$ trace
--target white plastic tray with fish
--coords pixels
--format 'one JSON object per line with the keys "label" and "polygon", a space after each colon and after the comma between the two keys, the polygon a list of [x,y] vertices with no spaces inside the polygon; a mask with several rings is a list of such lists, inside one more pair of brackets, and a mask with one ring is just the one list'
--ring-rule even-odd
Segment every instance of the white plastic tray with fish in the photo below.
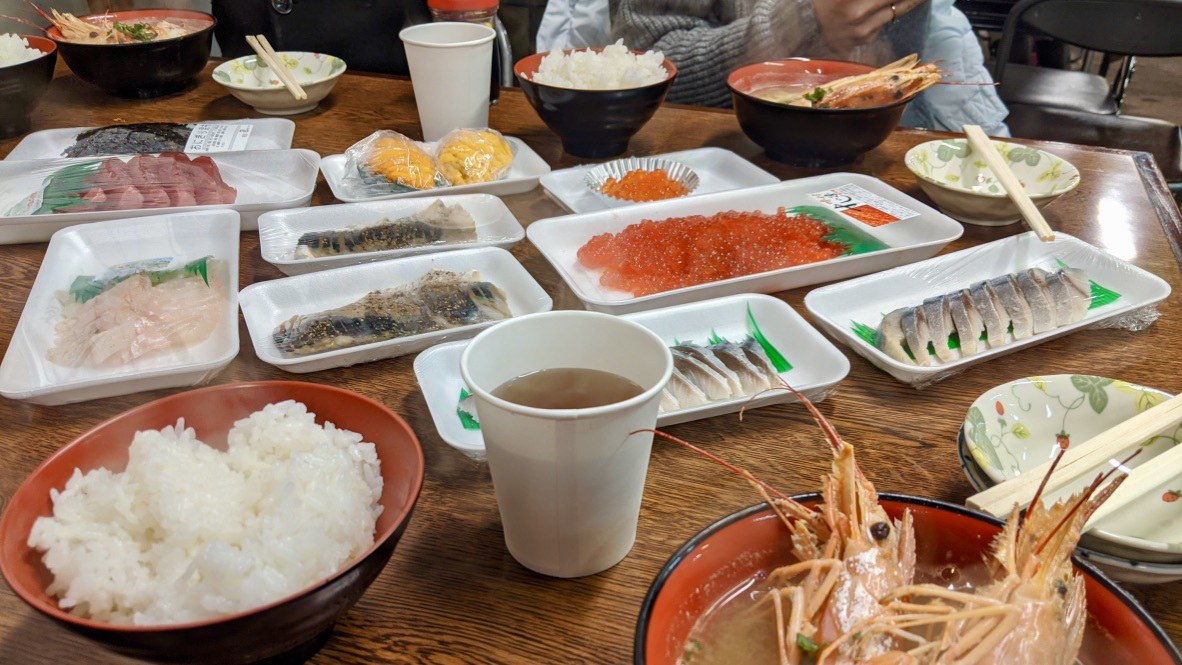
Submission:
{"label": "white plastic tray with fish", "polygon": [[[667,160],[684,164],[699,176],[699,186],[688,196],[695,196],[778,183],[780,179],[731,151],[715,147],[706,147],[696,149],[657,155],[651,158]],[[586,186],[584,179],[586,173],[598,165],[592,164],[554,171],[541,177],[539,181],[547,194],[567,210],[573,213],[582,213],[609,209],[609,205]]]}
{"label": "white plastic tray with fish", "polygon": [[[218,153],[207,155],[217,166],[223,180],[237,191],[235,203],[214,205],[10,216],[3,215],[42,187],[47,177],[65,167],[75,164],[114,158],[98,157],[20,161],[0,161],[0,244],[9,244],[46,241],[55,231],[76,224],[195,210],[230,209],[240,212],[243,231],[256,230],[258,215],[268,211],[306,206],[310,202],[318,174],[319,155],[311,150],[289,150],[253,151]],[[133,156],[119,156],[125,161]]]}
{"label": "white plastic tray with fish", "polygon": [[550,166],[522,140],[515,137],[505,136],[514,153],[514,159],[506,173],[500,178],[494,181],[389,194],[372,197],[359,197],[351,194],[344,185],[346,158],[344,154],[331,155],[324,158],[320,166],[335,198],[345,202],[357,202],[450,194],[485,193],[501,196],[526,192],[536,188],[539,177],[551,172]]}
{"label": "white plastic tray with fish", "polygon": [[[779,375],[787,382],[810,398],[818,401],[825,398],[848,373],[850,366],[845,356],[786,303],[771,296],[755,294],[739,294],[718,299],[622,316],[652,330],[671,345],[675,342],[705,345],[713,335],[737,342],[753,332],[748,320],[748,312],[766,339],[793,366]],[[484,459],[484,445],[472,400],[464,398],[466,391],[459,369],[460,358],[468,340],[434,346],[420,354],[414,361],[415,374],[440,436],[449,445],[476,459]],[[737,412],[746,405],[747,409],[794,401],[794,397],[787,390],[773,390],[754,398],[741,397],[660,413],[656,425],[665,426]]]}
{"label": "white plastic tray with fish", "polygon": [[[964,233],[961,224],[877,179],[854,173],[835,173],[759,187],[636,205],[629,207],[541,220],[529,225],[527,235],[588,309],[617,314],[746,292],[770,293],[865,274],[928,258]],[[639,297],[600,285],[600,271],[587,269],[578,261],[577,252],[590,238],[605,233],[615,233],[642,221],[694,215],[711,215],[726,211],[759,211],[772,215],[781,207],[813,206],[829,209],[814,195],[852,186],[914,215],[876,228],[841,214],[846,225],[887,245],[886,249],[702,284]]]}
{"label": "white plastic tray with fish", "polygon": [[[170,214],[77,226],[54,233],[0,368],[0,395],[49,406],[145,391],[198,385],[211,379],[235,358],[239,349],[238,327],[239,215],[235,211],[215,210]],[[122,367],[64,367],[47,360],[48,350],[54,345],[61,306],[54,293],[68,289],[77,275],[100,275],[112,267],[135,261],[173,257],[173,267],[208,255],[226,264],[227,289],[222,323],[207,339],[192,348],[147,354]]]}
{"label": "white plastic tray with fish", "polygon": [[[1029,232],[892,270],[816,289],[805,297],[806,307],[820,326],[878,367],[905,383],[922,386],[942,379],[966,368],[1156,304],[1169,296],[1171,288],[1164,280],[1067,234],[1057,232],[1054,242],[1042,242],[1032,233]],[[930,366],[911,365],[894,359],[857,335],[852,328],[854,321],[876,329],[885,314],[898,308],[919,305],[927,298],[966,288],[973,283],[1035,267],[1052,272],[1062,265],[1087,271],[1089,279],[1121,296],[1110,304],[1090,309],[1080,321],[1015,341],[1007,334],[1008,343],[947,362],[935,362]]]}
{"label": "white plastic tray with fish", "polygon": [[[76,142],[78,135],[95,127],[78,127],[43,130],[31,133],[24,137],[4,159],[9,160],[26,160],[60,158],[64,156],[64,152]],[[192,124],[222,124],[247,125],[251,127],[251,132],[243,150],[283,150],[291,148],[295,125],[292,120],[275,118],[248,118],[234,120],[196,121]]]}
{"label": "white plastic tray with fish", "polygon": [[[262,257],[288,275],[293,275],[366,262],[458,249],[488,246],[508,248],[524,238],[525,232],[518,220],[499,198],[488,194],[440,196],[436,199],[422,198],[320,206],[264,213],[258,221]],[[384,218],[392,220],[412,215],[432,204],[438,199],[446,205],[459,205],[471,215],[475,223],[476,239],[469,241],[418,245],[404,248],[371,252],[356,252],[323,257],[295,258],[294,254],[300,237],[307,232],[337,231],[376,224]]]}
{"label": "white plastic tray with fish", "polygon": [[240,296],[241,306],[256,353],[261,360],[289,372],[303,373],[373,361],[413,353],[443,341],[471,337],[495,321],[402,337],[299,357],[286,357],[277,349],[272,336],[277,326],[296,315],[314,314],[353,303],[372,291],[411,284],[433,269],[461,273],[475,269],[483,280],[493,283],[505,292],[511,314],[515,316],[551,310],[553,303],[549,296],[517,260],[503,248],[487,247],[415,256],[399,259],[362,264],[256,283],[243,289]]}

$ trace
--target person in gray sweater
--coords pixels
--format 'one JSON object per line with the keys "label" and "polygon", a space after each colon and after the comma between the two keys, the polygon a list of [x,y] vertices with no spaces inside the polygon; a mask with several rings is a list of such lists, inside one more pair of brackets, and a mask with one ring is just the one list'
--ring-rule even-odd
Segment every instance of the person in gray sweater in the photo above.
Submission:
{"label": "person in gray sweater", "polygon": [[635,50],[661,50],[680,70],[668,97],[670,102],[710,106],[729,106],[731,102],[725,79],[733,69],[754,62],[797,56],[849,60],[880,66],[921,50],[927,30],[929,0],[613,0],[613,35]]}

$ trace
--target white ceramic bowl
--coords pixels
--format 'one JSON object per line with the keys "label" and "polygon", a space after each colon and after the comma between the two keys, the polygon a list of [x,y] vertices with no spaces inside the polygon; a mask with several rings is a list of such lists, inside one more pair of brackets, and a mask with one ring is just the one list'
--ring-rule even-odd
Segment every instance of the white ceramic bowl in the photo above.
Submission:
{"label": "white ceramic bowl", "polygon": [[256,55],[243,56],[220,64],[212,73],[213,80],[228,89],[233,96],[252,107],[258,112],[270,115],[291,115],[313,110],[331,91],[339,78],[346,70],[346,62],[334,56],[317,53],[289,51],[282,51],[277,54],[282,58],[289,73],[304,89],[308,96],[307,100],[296,100],[265,63],[259,63]]}
{"label": "white ceramic bowl", "polygon": [[[1005,383],[984,393],[972,404],[964,424],[965,439],[971,455],[992,483],[1000,483],[1031,469],[1052,457],[1063,437],[1075,446],[1171,397],[1162,391],[1102,377],[1067,374],[1029,377]],[[1081,540],[1087,547],[1113,555],[1142,562],[1182,562],[1182,478],[1182,469],[1166,483],[1100,521]],[[1142,453],[1128,464],[1132,468],[1145,463],[1182,441],[1182,425],[1176,425],[1143,442]],[[1047,499],[1056,500],[1077,491],[1093,479],[1090,475]]]}
{"label": "white ceramic bowl", "polygon": [[[924,192],[931,197],[941,211],[965,223],[991,226],[1008,224],[1020,221],[1021,215],[983,160],[974,155],[966,139],[941,139],[916,145],[906,153],[905,163],[915,176]],[[992,142],[1035,204],[1040,209],[1078,185],[1080,177],[1076,167],[1055,155],[1024,145],[1001,141]]]}

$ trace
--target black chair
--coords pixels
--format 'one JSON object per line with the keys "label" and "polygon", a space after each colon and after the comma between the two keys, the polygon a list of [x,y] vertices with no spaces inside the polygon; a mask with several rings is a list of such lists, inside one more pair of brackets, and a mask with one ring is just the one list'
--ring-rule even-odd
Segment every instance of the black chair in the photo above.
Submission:
{"label": "black chair", "polygon": [[1081,48],[1119,56],[1169,57],[1182,55],[1182,0],[1022,0],[1008,15],[994,65],[994,75],[999,84],[999,94],[1012,112],[1007,121],[1015,136],[1147,151],[1152,153],[1169,182],[1182,182],[1182,137],[1177,126],[1159,120],[1120,115],[1120,105],[1132,68],[1122,68],[1111,86],[1105,78],[1086,72],[1044,68],[1008,63],[1018,30],[1027,29]]}

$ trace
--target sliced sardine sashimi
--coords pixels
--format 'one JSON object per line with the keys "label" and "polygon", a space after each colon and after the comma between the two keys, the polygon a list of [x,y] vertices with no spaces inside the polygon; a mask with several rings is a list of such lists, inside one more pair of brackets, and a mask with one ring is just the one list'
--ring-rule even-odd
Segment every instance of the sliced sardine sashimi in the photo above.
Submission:
{"label": "sliced sardine sashimi", "polygon": [[989,285],[996,295],[1003,309],[1009,317],[1013,335],[1015,340],[1025,339],[1033,335],[1033,324],[1030,306],[1021,295],[1012,275],[1006,275],[990,280]]}
{"label": "sliced sardine sashimi", "polygon": [[1073,282],[1061,272],[1051,274],[1046,277],[1046,283],[1056,310],[1056,319],[1059,326],[1066,325],[1081,320],[1086,314],[1091,303],[1090,296],[1079,290]]}
{"label": "sliced sardine sashimi", "polygon": [[674,369],[672,377],[662,393],[660,411],[665,412],[697,406],[712,402],[753,395],[778,385],[778,372],[755,339],[749,338],[740,344],[723,342],[709,346],[682,344],[670,348],[674,358]]}
{"label": "sliced sardine sashimi", "polygon": [[937,358],[945,363],[956,359],[956,355],[949,345],[949,337],[955,329],[949,306],[944,296],[937,296],[924,301],[922,308],[923,319],[927,325],[931,341]]}
{"label": "sliced sardine sashimi", "polygon": [[933,363],[931,356],[927,349],[927,345],[930,340],[930,332],[918,307],[910,307],[903,311],[900,322],[907,344],[913,355],[915,363],[922,366],[929,366]]}
{"label": "sliced sardine sashimi", "polygon": [[962,355],[972,355],[977,353],[980,345],[980,336],[986,330],[981,316],[977,311],[967,290],[963,290],[958,292],[945,296],[958,336],[960,348]]}
{"label": "sliced sardine sashimi", "polygon": [[901,323],[902,315],[907,308],[899,308],[889,313],[885,316],[876,333],[875,345],[893,359],[905,363],[912,363],[912,359],[908,356],[904,347],[905,338]]}
{"label": "sliced sardine sashimi", "polygon": [[726,378],[704,363],[684,353],[673,351],[674,367],[689,381],[700,389],[711,402],[730,398],[734,394]]}
{"label": "sliced sardine sashimi", "polygon": [[993,290],[986,281],[982,281],[971,286],[968,291],[974,307],[982,319],[987,335],[987,342],[990,347],[996,347],[1004,344],[1009,322],[1009,318]]}
{"label": "sliced sardine sashimi", "polygon": [[1056,319],[1056,313],[1045,284],[1045,271],[1036,268],[1016,273],[1014,279],[1020,293],[1030,307],[1032,324],[1032,332],[1036,334],[1052,330],[1058,326]]}

